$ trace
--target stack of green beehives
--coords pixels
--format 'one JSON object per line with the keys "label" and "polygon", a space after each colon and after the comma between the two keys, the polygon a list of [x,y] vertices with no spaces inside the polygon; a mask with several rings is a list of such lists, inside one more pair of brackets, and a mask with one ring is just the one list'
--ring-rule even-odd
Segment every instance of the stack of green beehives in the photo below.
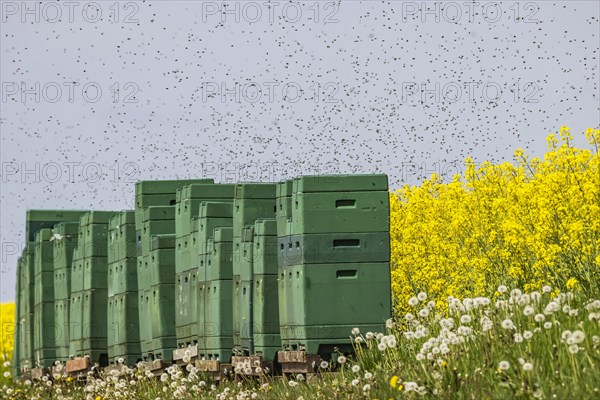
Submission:
{"label": "stack of green beehives", "polygon": [[135,211],[123,211],[110,218],[108,236],[108,312],[107,316],[108,330],[108,353],[110,362],[116,363],[121,357],[126,365],[132,365],[141,359],[141,351],[139,337],[140,332],[139,325],[138,302],[137,258],[136,246]]}
{"label": "stack of green beehives", "polygon": [[50,240],[53,236],[52,229],[45,228],[38,231],[35,236],[35,297],[34,350],[36,365],[45,368],[50,367],[56,358],[55,342],[54,305],[54,248],[53,244]]}
{"label": "stack of green beehives", "polygon": [[[252,262],[241,270],[242,283],[242,304],[247,302],[251,303],[251,308],[242,308],[242,312],[251,312],[246,316],[242,316],[242,321],[249,321],[247,325],[252,330],[248,331],[241,330],[242,349],[250,354],[261,354],[264,361],[275,361],[275,355],[281,348],[279,329],[277,270],[278,266],[277,235],[277,224],[275,219],[258,219],[251,231],[253,237],[249,256]],[[251,285],[243,283],[251,281]]]}
{"label": "stack of green beehives", "polygon": [[[337,176],[306,176],[294,179],[291,197],[291,220],[279,227],[279,233],[285,232],[284,236],[278,239],[280,252],[279,269],[282,342],[285,348],[305,350],[309,354],[317,354],[329,357],[336,347],[343,352],[352,350],[347,337],[354,326],[364,331],[383,331],[385,319],[390,318],[391,308],[389,262],[389,198],[386,175],[342,175]],[[285,209],[287,190],[282,190],[280,203]],[[285,222],[281,214],[280,223]]]}
{"label": "stack of green beehives", "polygon": [[[138,304],[140,327],[140,342],[142,358],[146,360],[154,359],[159,348],[155,348],[155,344],[167,343],[170,339],[162,341],[162,337],[172,337],[171,331],[175,331],[175,300],[174,289],[170,291],[170,287],[174,288],[174,283],[161,282],[167,286],[162,290],[158,287],[152,288],[150,273],[151,255],[150,256],[151,245],[150,241],[152,236],[175,234],[175,205],[177,201],[176,192],[184,186],[199,183],[213,183],[213,179],[199,179],[197,180],[148,181],[141,181],[136,184],[135,193],[135,218],[136,232],[138,292]],[[153,318],[157,314],[153,312],[152,307],[153,301],[160,301],[161,306],[166,307],[166,312],[173,317],[172,325],[156,326],[160,321]],[[160,355],[164,358],[170,359],[171,355],[167,352]],[[158,242],[156,251],[161,251],[162,244]],[[156,341],[154,339],[154,333],[158,334]],[[175,261],[171,262],[174,270]],[[160,240],[163,241],[167,244],[168,240]]]}
{"label": "stack of green beehives", "polygon": [[148,269],[149,273],[146,277],[149,281],[149,301],[151,325],[150,336],[152,340],[148,350],[153,359],[171,360],[173,351],[176,347],[175,322],[175,234],[164,234],[162,235],[153,235],[150,240],[150,253]]}
{"label": "stack of green beehives", "polygon": [[[53,236],[51,229],[56,224],[69,221],[76,221],[85,211],[65,210],[28,210],[26,214],[26,235],[27,245],[22,254],[19,269],[19,296],[18,303],[19,321],[17,329],[20,362],[20,366],[31,368],[38,364],[46,367],[54,361],[56,344],[54,313],[54,247],[50,240]],[[41,250],[36,253],[36,247]],[[39,232],[46,229],[44,233]]]}
{"label": "stack of green beehives", "polygon": [[77,248],[74,252],[73,260],[74,268],[71,275],[71,299],[70,316],[72,328],[69,351],[72,356],[89,356],[91,361],[103,365],[108,365],[108,338],[107,315],[108,287],[108,223],[110,219],[117,212],[109,211],[91,211],[81,216],[79,223],[79,236]]}
{"label": "stack of green beehives", "polygon": [[69,316],[71,288],[71,271],[73,260],[73,252],[78,240],[79,222],[64,222],[54,226],[53,230],[54,234],[53,238],[54,252],[54,293],[55,299],[54,306],[56,333],[55,339],[56,355],[56,359],[64,363],[69,358],[69,323],[70,321]]}
{"label": "stack of green beehives", "polygon": [[235,349],[237,354],[254,355],[254,350],[252,346],[253,331],[252,320],[252,304],[250,300],[252,298],[253,266],[252,252],[254,241],[254,224],[258,219],[275,218],[276,204],[276,184],[251,184],[240,184],[236,185],[233,214],[233,243],[234,249],[233,272],[233,320],[234,324],[233,339]]}
{"label": "stack of green beehives", "polygon": [[197,316],[198,280],[200,253],[204,251],[197,239],[198,218],[201,203],[205,201],[226,202],[232,203],[235,186],[230,184],[214,184],[195,184],[183,187],[177,193],[176,216],[176,290],[175,294],[176,304],[176,328],[177,344],[181,347],[196,344],[199,338],[197,330],[198,326]]}
{"label": "stack of green beehives", "polygon": [[207,360],[229,361],[233,347],[232,330],[232,285],[233,239],[232,216],[233,210],[232,203],[203,202],[200,207],[199,223],[197,239],[200,244],[200,258],[198,300],[198,321],[199,355]]}
{"label": "stack of green beehives", "polygon": [[34,264],[35,250],[33,242],[29,242],[27,246],[23,249],[19,262],[18,286],[19,290],[18,295],[18,308],[19,316],[15,341],[15,347],[19,347],[19,364],[21,368],[31,368],[35,366],[33,358],[33,345],[34,311],[34,292],[35,288],[34,281]]}

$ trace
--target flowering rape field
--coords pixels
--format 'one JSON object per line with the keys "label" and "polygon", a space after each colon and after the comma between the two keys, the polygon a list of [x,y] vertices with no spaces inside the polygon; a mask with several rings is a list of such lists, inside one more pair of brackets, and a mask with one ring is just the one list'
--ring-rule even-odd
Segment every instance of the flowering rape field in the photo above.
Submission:
{"label": "flowering rape field", "polygon": [[348,332],[355,345],[356,357],[339,357],[339,365],[320,364],[321,374],[314,380],[300,374],[283,379],[215,384],[201,374],[193,365],[169,367],[158,379],[138,369],[129,367],[123,376],[96,374],[83,385],[58,374],[53,381],[7,383],[9,363],[4,365],[2,395],[14,399],[180,399],[371,399],[462,398],[476,399],[537,398],[541,399],[600,398],[600,215],[600,129],[586,130],[587,149],[574,147],[570,130],[564,126],[557,135],[548,136],[549,151],[541,158],[530,158],[520,150],[515,151],[515,163],[477,165],[468,158],[465,174],[445,184],[435,175],[418,187],[404,187],[391,195],[392,280],[396,315],[386,323],[385,332]]}

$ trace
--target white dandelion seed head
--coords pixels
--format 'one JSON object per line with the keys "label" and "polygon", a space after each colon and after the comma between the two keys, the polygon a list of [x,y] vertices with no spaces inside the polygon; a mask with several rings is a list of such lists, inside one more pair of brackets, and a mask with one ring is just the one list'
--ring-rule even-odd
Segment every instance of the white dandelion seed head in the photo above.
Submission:
{"label": "white dandelion seed head", "polygon": [[338,362],[341,364],[345,364],[347,360],[348,359],[344,356],[342,355],[338,357]]}
{"label": "white dandelion seed head", "polygon": [[546,322],[545,322],[543,326],[544,326],[545,329],[551,329],[553,324],[551,323],[553,322],[548,321]]}
{"label": "white dandelion seed head", "polygon": [[503,371],[505,371],[509,369],[510,367],[510,363],[507,361],[501,361],[498,366],[499,369]]}
{"label": "white dandelion seed head", "polygon": [[370,384],[365,384],[363,387],[363,391],[366,392],[368,392],[369,391],[371,387]]}
{"label": "white dandelion seed head", "polygon": [[417,297],[412,297],[408,300],[408,304],[413,307],[417,305],[418,305],[419,301]]}
{"label": "white dandelion seed head", "polygon": [[568,349],[571,354],[575,354],[578,353],[579,349],[579,346],[576,344],[572,344],[570,345],[569,345]]}
{"label": "white dandelion seed head", "polygon": [[523,314],[526,316],[530,316],[534,314],[535,312],[534,308],[532,306],[528,305],[526,306],[525,306],[523,310]]}
{"label": "white dandelion seed head", "polygon": [[522,367],[524,371],[528,372],[533,370],[533,364],[529,362],[526,362],[522,364]]}
{"label": "white dandelion seed head", "polygon": [[504,319],[501,324],[502,328],[507,330],[515,328],[514,327],[514,323],[509,319]]}
{"label": "white dandelion seed head", "polygon": [[352,330],[352,334],[355,335],[355,336],[360,334],[360,329],[358,327],[354,327]]}
{"label": "white dandelion seed head", "polygon": [[419,316],[423,318],[425,318],[429,316],[429,310],[428,308],[424,308],[419,311]]}
{"label": "white dandelion seed head", "polygon": [[370,380],[372,379],[373,375],[372,373],[367,371],[366,373],[365,371],[364,377],[365,379]]}
{"label": "white dandelion seed head", "polygon": [[351,382],[352,386],[358,386],[359,382],[360,383],[359,379],[353,379]]}
{"label": "white dandelion seed head", "polygon": [[500,285],[497,290],[498,290],[499,293],[503,294],[507,292],[508,290],[507,286],[503,285]]}
{"label": "white dandelion seed head", "polygon": [[385,351],[387,347],[385,343],[381,342],[377,344],[379,345],[377,346],[379,351]]}
{"label": "white dandelion seed head", "polygon": [[545,315],[540,313],[539,313],[534,316],[534,320],[539,323],[543,322],[545,319]]}
{"label": "white dandelion seed head", "polygon": [[417,299],[420,301],[425,301],[427,298],[427,294],[424,292],[420,292],[419,294],[418,292]]}
{"label": "white dandelion seed head", "polygon": [[523,332],[523,337],[525,340],[529,340],[533,337],[533,333],[530,331],[527,330]]}
{"label": "white dandelion seed head", "polygon": [[358,373],[360,370],[360,366],[358,365],[353,365],[351,368],[352,372],[354,373]]}
{"label": "white dandelion seed head", "polygon": [[461,316],[460,320],[462,324],[467,324],[471,323],[472,319],[470,315],[466,314]]}

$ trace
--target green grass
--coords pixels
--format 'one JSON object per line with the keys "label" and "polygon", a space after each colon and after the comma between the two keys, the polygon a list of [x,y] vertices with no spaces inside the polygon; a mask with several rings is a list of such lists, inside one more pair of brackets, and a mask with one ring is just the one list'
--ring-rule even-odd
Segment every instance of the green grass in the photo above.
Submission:
{"label": "green grass", "polygon": [[441,398],[445,399],[568,398],[600,398],[600,301],[586,298],[582,295],[560,294],[554,297],[548,292],[523,295],[516,291],[512,293],[497,293],[494,300],[481,298],[462,301],[449,299],[449,310],[439,310],[428,300],[418,301],[410,315],[403,316],[396,322],[389,321],[386,333],[354,333],[356,358],[348,360],[332,373],[327,365],[318,378],[306,382],[305,376],[294,376],[290,380],[274,379],[263,385],[255,381],[240,383],[229,382],[216,385],[201,375],[190,365],[187,369],[171,368],[159,379],[147,377],[142,371],[133,368],[126,377],[103,376],[90,379],[86,385],[60,378],[54,382],[16,383],[1,389],[8,398],[73,399],[150,399],[253,399],[360,399]]}

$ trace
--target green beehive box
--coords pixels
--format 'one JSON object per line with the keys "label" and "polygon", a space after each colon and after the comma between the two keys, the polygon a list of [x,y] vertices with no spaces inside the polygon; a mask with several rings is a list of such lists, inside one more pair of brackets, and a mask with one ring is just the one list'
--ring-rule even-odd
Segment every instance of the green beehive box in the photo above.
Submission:
{"label": "green beehive box", "polygon": [[231,354],[233,347],[233,322],[232,309],[233,311],[232,296],[233,289],[232,280],[206,281],[206,297],[204,327],[204,333],[205,341],[200,349],[200,353],[207,359],[218,359],[222,362],[230,362]]}
{"label": "green beehive box", "polygon": [[23,315],[20,321],[20,330],[22,335],[22,339],[19,343],[19,353],[21,357],[19,363],[21,367],[31,367],[35,366],[33,359],[33,343],[34,321],[34,313],[31,313]]}
{"label": "green beehive box", "polygon": [[141,359],[140,336],[140,331],[138,309],[138,294],[134,292],[122,293],[108,298],[108,350],[109,358],[113,363],[121,357],[125,359]]}
{"label": "green beehive box", "polygon": [[255,232],[252,255],[253,259],[252,271],[254,275],[277,275],[278,261],[279,252],[278,249],[277,224],[276,219],[262,219],[255,222]]}
{"label": "green beehive box", "polygon": [[50,271],[47,272],[43,272],[35,276],[35,292],[34,296],[35,300],[34,303],[35,305],[47,302],[54,302],[54,273]]}
{"label": "green beehive box", "polygon": [[252,311],[252,301],[253,281],[248,281],[240,280],[238,285],[238,281],[234,280],[235,287],[234,290],[234,296],[236,301],[234,304],[234,346],[239,349],[242,349],[246,355],[251,355],[255,353],[252,348],[253,328],[252,322],[253,318]]}
{"label": "green beehive box", "polygon": [[150,240],[151,236],[161,234],[174,234],[175,230],[175,211],[174,206],[162,206],[158,207],[149,207],[143,210],[143,221],[139,230],[136,225],[137,232],[136,245],[138,253],[138,256],[145,256],[149,254],[150,250]]}
{"label": "green beehive box", "polygon": [[128,292],[134,292],[138,290],[137,263],[137,259],[121,259],[120,261],[108,265],[108,295],[111,296]]}
{"label": "green beehive box", "polygon": [[291,218],[292,214],[292,197],[293,180],[288,180],[277,183],[277,210],[276,214],[277,224],[277,236],[284,236],[286,231],[286,226]]}
{"label": "green beehive box", "polygon": [[233,219],[234,237],[241,237],[243,228],[248,225],[253,225],[256,220],[262,218],[275,218],[276,208],[276,184],[270,184],[249,183],[245,184],[237,184],[235,190],[235,197],[233,205]]}
{"label": "green beehive box", "polygon": [[69,299],[62,299],[60,300],[56,300],[54,304],[55,325],[56,329],[55,337],[56,359],[64,363],[69,358],[69,325],[70,321],[69,317],[70,307],[70,303]]}
{"label": "green beehive box", "polygon": [[143,358],[145,359],[151,349],[152,337],[152,329],[151,306],[151,293],[150,289],[138,291],[138,297],[140,336],[140,347]]}
{"label": "green beehive box", "polygon": [[293,180],[293,193],[336,192],[349,192],[372,191],[388,191],[388,179],[386,174],[352,174],[350,175],[323,175],[301,176]]}
{"label": "green beehive box", "polygon": [[83,268],[83,290],[98,289],[108,289],[108,265],[106,257],[87,257],[82,260]]}
{"label": "green beehive box", "polygon": [[205,325],[207,314],[207,297],[208,285],[209,283],[204,280],[198,280],[197,285],[196,293],[197,293],[196,301],[197,305],[197,309],[196,332],[197,336],[194,338],[197,344],[199,353],[201,349],[205,348]]}
{"label": "green beehive box", "polygon": [[190,266],[189,270],[197,270],[200,266],[200,262],[203,258],[204,254],[201,255],[200,250],[205,251],[204,249],[205,245],[201,246],[198,240],[198,235],[199,221],[198,217],[194,217],[192,224],[191,242],[190,253]]}
{"label": "green beehive box", "polygon": [[175,284],[154,285],[151,289],[151,300],[150,307],[152,323],[151,330],[152,343],[149,352],[153,357],[162,359],[167,361],[172,359],[172,353],[176,348],[175,315]]}
{"label": "green beehive box", "polygon": [[34,318],[34,358],[39,365],[45,368],[49,367],[54,363],[56,355],[55,346],[55,325],[54,321],[55,317],[54,312],[54,302],[43,302],[35,305]]}
{"label": "green beehive box", "polygon": [[54,298],[57,300],[67,300],[70,296],[71,289],[70,280],[70,276],[71,268],[61,268],[54,271]]}
{"label": "green beehive box", "polygon": [[[242,281],[248,281],[252,279],[253,269],[254,229],[254,225],[244,227],[238,254],[234,254],[233,272],[234,276],[239,275]],[[239,260],[239,262],[235,261]]]}
{"label": "green beehive box", "polygon": [[54,252],[53,254],[54,247],[50,239],[53,235],[51,229],[42,229],[35,235],[35,255],[34,274],[37,275],[43,272],[52,272],[54,268]]}
{"label": "green beehive box", "polygon": [[81,353],[84,355],[90,355],[91,361],[100,363],[102,365],[108,363],[108,341],[108,325],[107,314],[108,292],[106,288],[94,288],[96,289],[84,290],[82,293],[82,317],[81,324],[82,328],[81,347]]}
{"label": "green beehive box", "polygon": [[184,272],[176,273],[175,284],[175,293],[176,311],[175,318],[177,343],[178,347],[185,347],[188,343],[192,334],[190,325],[191,321],[191,311],[192,303],[190,283],[190,272]]}
{"label": "green beehive box", "polygon": [[188,179],[184,180],[156,180],[140,181],[135,184],[135,196],[145,195],[168,194],[174,193],[181,187],[193,184],[202,183],[214,183],[214,179]]}
{"label": "green beehive box", "polygon": [[69,354],[72,355],[80,354],[81,350],[82,326],[82,315],[83,311],[82,306],[82,300],[83,292],[73,292],[70,298],[69,321],[70,325],[69,334]]}
{"label": "green beehive box", "polygon": [[71,293],[78,292],[83,290],[83,275],[84,268],[83,270],[84,260],[82,259],[74,259],[71,270]]}
{"label": "green beehive box", "polygon": [[202,202],[200,206],[197,235],[197,241],[199,245],[199,254],[206,254],[210,253],[210,249],[206,248],[206,244],[209,238],[213,236],[215,228],[222,227],[232,227],[233,221],[232,217],[233,211],[233,206],[231,202],[227,203],[207,202]]}
{"label": "green beehive box", "polygon": [[108,253],[108,224],[93,223],[82,227],[80,231],[81,233],[78,243],[79,250],[83,257],[107,257]]}
{"label": "green beehive box", "polygon": [[166,235],[154,235],[151,239],[151,249],[149,261],[148,276],[150,286],[164,284],[169,284],[173,285],[175,282],[175,235],[171,234]]}
{"label": "green beehive box", "polygon": [[177,212],[176,235],[179,237],[189,234],[191,231],[191,224],[192,218],[199,215],[200,208],[200,204],[205,201],[215,201],[232,202],[234,195],[235,185],[231,184],[194,184],[180,189],[178,201],[176,208]]}
{"label": "green beehive box", "polygon": [[176,246],[175,263],[177,272],[182,272],[187,271],[191,269],[191,251],[193,238],[194,237],[190,234],[184,236],[176,238]]}
{"label": "green beehive box", "polygon": [[65,222],[69,221],[73,222],[77,222],[81,215],[85,214],[88,211],[82,210],[27,210],[26,215],[26,235],[27,241],[34,241],[35,235],[39,230],[46,228],[51,228],[55,225],[61,222]]}
{"label": "green beehive box", "polygon": [[[346,264],[321,264],[301,265],[285,267],[284,279],[290,281],[284,283],[286,287],[284,300],[287,304],[286,329],[282,328],[282,335],[290,344],[295,343],[306,347],[308,354],[319,354],[319,345],[345,343],[352,328],[357,327],[363,331],[383,331],[386,320],[391,316],[391,300],[389,263],[350,263]],[[329,303],[331,307],[322,306]]]}
{"label": "green beehive box", "polygon": [[232,302],[233,335],[233,342],[235,348],[241,349],[242,345],[242,336],[241,331],[244,329],[248,329],[247,324],[249,323],[250,305],[249,297],[250,295],[250,282],[243,281],[239,275],[233,275]]}
{"label": "green beehive box", "polygon": [[279,327],[280,323],[279,318],[278,295],[278,275],[255,275],[253,281],[252,302],[253,306],[252,310],[253,322],[252,320],[253,332],[253,347],[254,353],[262,353],[264,360],[271,361],[275,361],[275,356],[282,346]]}
{"label": "green beehive box", "polygon": [[136,242],[135,211],[122,211],[111,218],[109,222],[108,235],[108,251],[107,255],[109,264],[125,259],[137,257]]}
{"label": "green beehive box", "polygon": [[390,256],[390,241],[388,232],[372,232],[368,233],[344,233],[322,234],[295,235],[278,239],[280,251],[279,256],[279,263],[285,265],[336,263],[389,262]]}
{"label": "green beehive box", "polygon": [[310,193],[293,193],[292,198],[292,234],[337,233],[350,233],[358,231],[364,232],[389,232],[389,193],[385,191],[378,192]]}
{"label": "green beehive box", "polygon": [[176,291],[175,295],[176,301],[176,331],[177,343],[179,347],[183,347],[194,344],[198,341],[198,320],[199,312],[204,310],[198,310],[199,291],[198,270],[193,270],[178,274],[176,280]]}
{"label": "green beehive box", "polygon": [[212,251],[207,259],[205,280],[209,281],[224,280],[229,280],[233,279],[233,229],[230,227],[222,228],[215,228],[212,242]]}

